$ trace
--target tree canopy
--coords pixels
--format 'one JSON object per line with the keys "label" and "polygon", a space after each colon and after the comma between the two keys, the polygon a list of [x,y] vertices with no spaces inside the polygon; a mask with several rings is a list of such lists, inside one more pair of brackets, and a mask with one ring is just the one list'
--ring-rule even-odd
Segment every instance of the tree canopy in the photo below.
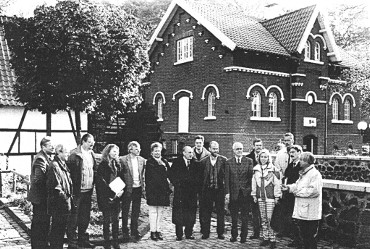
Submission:
{"label": "tree canopy", "polygon": [[148,31],[136,17],[126,13],[122,7],[106,4],[95,4],[88,1],[76,1],[68,0],[59,2],[54,6],[40,6],[35,9],[34,16],[29,18],[13,17],[5,25],[5,33],[12,55],[11,62],[18,79],[15,87],[18,99],[30,109],[36,109],[44,113],[54,113],[60,110],[74,110],[100,113],[109,118],[135,108],[142,100],[139,91],[139,87],[149,68],[145,37]]}

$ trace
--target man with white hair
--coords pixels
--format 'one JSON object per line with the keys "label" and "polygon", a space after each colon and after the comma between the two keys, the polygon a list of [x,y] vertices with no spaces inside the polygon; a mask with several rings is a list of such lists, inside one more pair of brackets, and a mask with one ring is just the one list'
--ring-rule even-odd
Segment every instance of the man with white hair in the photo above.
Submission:
{"label": "man with white hair", "polygon": [[251,182],[253,174],[253,163],[252,159],[243,156],[243,144],[239,142],[234,142],[233,147],[234,157],[228,159],[226,163],[225,176],[226,199],[230,199],[229,207],[231,215],[232,221],[231,237],[230,241],[234,243],[237,239],[238,233],[238,221],[239,211],[241,211],[241,219],[242,223],[241,227],[240,240],[241,243],[245,243],[248,231],[248,216],[251,198]]}

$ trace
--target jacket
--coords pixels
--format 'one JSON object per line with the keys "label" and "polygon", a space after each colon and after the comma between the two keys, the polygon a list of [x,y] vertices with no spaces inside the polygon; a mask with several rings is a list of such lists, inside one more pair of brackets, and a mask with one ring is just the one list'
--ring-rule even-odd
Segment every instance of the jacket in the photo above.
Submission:
{"label": "jacket", "polygon": [[35,157],[32,164],[31,171],[31,177],[30,175],[31,184],[29,194],[27,199],[32,203],[37,204],[45,204],[46,206],[47,200],[46,177],[49,165],[51,161],[51,160],[47,154],[42,150],[35,156]]}
{"label": "jacket", "polygon": [[[123,180],[126,184],[124,196],[132,193],[133,185],[133,174],[132,169],[133,171],[132,164],[130,158],[130,154],[129,154],[119,158],[119,162],[122,168],[122,176]],[[139,156],[138,157],[139,179],[140,179],[142,190],[145,190],[145,180],[144,176],[146,160],[143,157]]]}
{"label": "jacket", "polygon": [[203,147],[202,153],[200,155],[200,159],[198,160],[195,153],[196,148],[194,147],[192,148],[194,156],[195,157],[193,157],[195,161],[196,162],[200,162],[202,161],[210,155],[210,153],[207,149]]}
{"label": "jacket", "polygon": [[[83,167],[83,160],[81,148],[80,144],[76,149],[72,150],[68,159],[67,164],[68,168],[69,168],[72,181],[73,185],[73,195],[75,196],[79,196],[81,192],[81,182]],[[95,155],[93,151],[90,151],[92,157],[94,162],[93,169],[95,173],[97,169],[97,167]]]}
{"label": "jacket", "polygon": [[289,163],[290,157],[287,148],[284,148],[277,152],[276,159],[274,163],[275,167],[280,171],[281,171],[281,174],[284,175],[286,169]]}
{"label": "jacket", "polygon": [[300,172],[300,176],[296,183],[287,186],[289,187],[289,192],[294,193],[295,197],[294,209],[292,217],[297,219],[304,220],[320,220],[322,217],[322,188],[323,186],[321,173],[316,169],[314,165],[311,165],[302,172]]}
{"label": "jacket", "polygon": [[[270,164],[264,169],[258,164],[253,168],[254,174],[252,180],[252,190],[251,195],[261,199],[263,195],[268,199],[273,199],[282,197],[281,186],[281,182],[279,178],[280,174],[277,170],[274,165]],[[262,185],[263,182],[263,187]]]}
{"label": "jacket", "polygon": [[161,159],[165,165],[159,164],[157,160],[151,157],[146,161],[145,178],[146,196],[147,204],[151,206],[170,206],[170,193],[172,192],[169,186],[168,175],[169,175],[168,171],[170,167],[168,163],[165,159]]}
{"label": "jacket", "polygon": [[244,197],[250,196],[251,190],[251,182],[253,174],[253,163],[252,159],[243,156],[241,160],[241,165],[239,166],[237,165],[235,156],[231,158],[226,161],[225,178],[225,186],[226,194],[230,194],[230,200],[238,200],[239,190],[242,190]]}
{"label": "jacket", "polygon": [[110,189],[109,184],[114,180],[120,175],[122,170],[120,165],[117,161],[113,159],[110,164],[107,160],[102,160],[97,169],[95,176],[96,189],[98,206],[101,211],[109,210],[112,205],[119,205],[120,199],[116,197],[116,193]]}
{"label": "jacket", "polygon": [[212,167],[216,167],[217,173],[217,184],[218,189],[223,190],[224,190],[225,186],[225,173],[226,161],[227,159],[223,156],[219,155],[216,161],[215,166],[212,166],[210,156],[209,156],[200,163],[202,163],[201,176],[201,184],[202,184],[201,188],[202,192],[208,187],[209,187],[210,178],[210,174]]}
{"label": "jacket", "polygon": [[47,175],[47,183],[46,181],[48,196],[48,214],[54,216],[62,215],[66,215],[70,214],[72,206],[72,181],[70,175],[69,170],[64,162],[59,159],[58,156],[55,156],[49,167]]}

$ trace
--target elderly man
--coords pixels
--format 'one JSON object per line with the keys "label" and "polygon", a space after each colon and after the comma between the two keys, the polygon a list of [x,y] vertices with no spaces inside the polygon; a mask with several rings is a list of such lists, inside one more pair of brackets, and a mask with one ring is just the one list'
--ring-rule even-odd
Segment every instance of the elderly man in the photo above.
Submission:
{"label": "elderly man", "polygon": [[119,161],[121,165],[123,174],[123,179],[126,184],[125,192],[122,197],[122,227],[123,237],[125,240],[129,239],[128,219],[130,207],[132,202],[131,221],[130,226],[131,232],[131,236],[138,240],[142,237],[138,230],[138,219],[140,214],[141,200],[142,195],[145,194],[144,183],[144,176],[146,160],[140,156],[141,149],[140,144],[136,141],[131,141],[128,145],[128,154],[124,156],[120,157]]}
{"label": "elderly man", "polygon": [[303,240],[304,248],[310,249],[317,248],[317,239],[319,223],[322,217],[322,189],[323,185],[321,173],[316,169],[314,164],[315,160],[314,155],[310,152],[303,152],[300,156],[299,164],[300,170],[298,179],[295,183],[281,186],[283,190],[294,194],[295,198],[294,209],[292,217],[297,220],[300,234]]}
{"label": "elderly man", "polygon": [[234,157],[227,160],[226,165],[225,175],[226,199],[230,199],[229,207],[231,215],[232,221],[231,237],[229,241],[234,242],[237,240],[238,232],[238,222],[239,210],[241,213],[241,219],[242,223],[241,227],[240,240],[241,243],[245,243],[248,231],[248,216],[251,199],[251,182],[253,174],[253,163],[252,159],[243,156],[243,145],[239,142],[234,142],[233,147]]}
{"label": "elderly man", "polygon": [[[75,208],[73,207],[67,227],[67,235],[69,243],[69,248],[78,248],[78,246],[89,248],[96,247],[89,242],[89,235],[86,231],[88,227],[90,219],[91,204],[91,200],[94,184],[94,172],[97,168],[96,166],[95,155],[92,150],[95,144],[94,137],[88,133],[82,136],[80,144],[76,149],[72,150],[67,162],[67,165],[69,169],[73,185],[73,201]],[[78,235],[76,232],[78,226]]]}
{"label": "elderly man", "polygon": [[214,204],[216,208],[217,218],[217,229],[218,239],[224,239],[224,221],[225,189],[224,183],[225,175],[225,170],[226,158],[218,154],[219,152],[219,145],[216,141],[212,141],[209,148],[211,155],[202,161],[201,178],[201,197],[200,214],[202,239],[209,239],[211,220],[211,216],[213,209]]}
{"label": "elderly man", "polygon": [[192,233],[196,218],[197,202],[197,195],[199,187],[200,166],[196,165],[191,147],[185,146],[183,149],[183,155],[175,159],[169,171],[169,178],[174,187],[174,194],[172,216],[172,221],[176,227],[176,241],[181,241],[184,233],[183,228],[185,225],[185,235],[186,239],[194,239]]}
{"label": "elderly man", "polygon": [[33,209],[33,216],[31,226],[31,247],[37,249],[41,249],[48,248],[48,234],[50,226],[50,217],[47,212],[47,186],[46,188],[47,172],[48,168],[51,161],[51,156],[54,152],[54,147],[52,143],[51,137],[46,136],[42,139],[40,143],[41,149],[35,157],[32,164],[31,173],[31,184],[30,191],[28,196],[28,200],[32,203]]}

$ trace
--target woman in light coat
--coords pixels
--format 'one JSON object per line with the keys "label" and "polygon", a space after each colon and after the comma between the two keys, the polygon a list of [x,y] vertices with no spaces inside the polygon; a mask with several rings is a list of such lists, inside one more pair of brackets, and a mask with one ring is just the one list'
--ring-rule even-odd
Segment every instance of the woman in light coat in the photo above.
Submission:
{"label": "woman in light coat", "polygon": [[253,168],[254,174],[252,178],[252,190],[251,194],[254,200],[254,202],[258,202],[259,207],[261,215],[261,220],[263,236],[263,242],[259,245],[266,246],[270,244],[270,248],[276,248],[276,240],[275,233],[271,227],[270,222],[275,205],[278,201],[282,194],[281,191],[281,182],[279,178],[280,174],[279,172],[271,162],[271,159],[269,151],[263,148],[258,155],[258,164]]}

